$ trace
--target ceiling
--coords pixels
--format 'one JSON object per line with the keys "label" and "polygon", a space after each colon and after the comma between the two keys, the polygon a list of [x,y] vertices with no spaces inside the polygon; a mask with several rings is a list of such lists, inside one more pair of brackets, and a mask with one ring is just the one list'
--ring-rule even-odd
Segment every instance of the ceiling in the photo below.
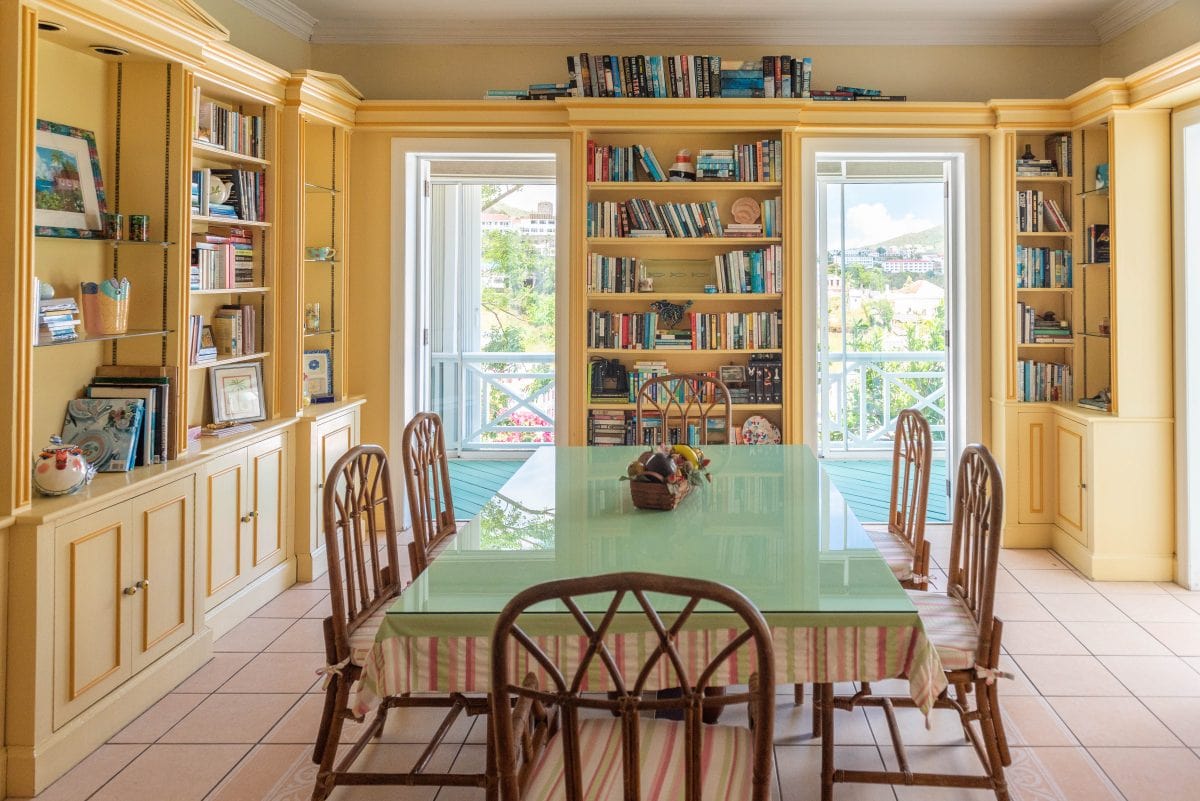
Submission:
{"label": "ceiling", "polygon": [[241,4],[303,39],[318,43],[502,44],[713,44],[907,44],[1098,45],[1178,1],[1174,0],[760,0],[740,3],[727,0],[605,0],[601,3],[554,0],[236,0]]}

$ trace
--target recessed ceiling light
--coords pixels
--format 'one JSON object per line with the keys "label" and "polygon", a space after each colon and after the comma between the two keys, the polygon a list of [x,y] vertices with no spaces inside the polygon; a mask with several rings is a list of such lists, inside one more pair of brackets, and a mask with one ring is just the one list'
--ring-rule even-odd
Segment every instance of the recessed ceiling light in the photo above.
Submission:
{"label": "recessed ceiling light", "polygon": [[91,50],[101,55],[118,57],[127,55],[129,51],[119,47],[107,45],[94,44],[88,46]]}
{"label": "recessed ceiling light", "polygon": [[37,26],[39,30],[53,32],[61,31],[65,29],[65,26],[57,22],[46,20],[39,21]]}

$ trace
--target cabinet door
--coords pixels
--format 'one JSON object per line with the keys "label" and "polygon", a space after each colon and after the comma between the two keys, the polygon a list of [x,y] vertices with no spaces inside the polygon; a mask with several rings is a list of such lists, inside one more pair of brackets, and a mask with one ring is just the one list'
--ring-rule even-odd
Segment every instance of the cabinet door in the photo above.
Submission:
{"label": "cabinet door", "polygon": [[281,562],[287,555],[285,536],[285,515],[287,464],[284,435],[278,435],[253,444],[248,448],[249,494],[250,539],[252,572],[260,572]]}
{"label": "cabinet door", "polygon": [[132,533],[132,585],[136,592],[130,599],[133,607],[133,666],[136,671],[149,664],[191,635],[193,627],[194,479],[188,477],[135,498],[131,503]]}
{"label": "cabinet door", "polygon": [[237,590],[244,582],[248,569],[243,551],[244,531],[243,518],[248,510],[244,509],[246,460],[246,450],[242,449],[213,460],[206,471],[206,516],[203,551],[206,567],[204,576],[206,608],[210,608]]}
{"label": "cabinet door", "polygon": [[1054,427],[1056,416],[1052,413],[1030,413],[1022,412],[1017,415],[1018,455],[1018,469],[1016,479],[1018,498],[1018,522],[1028,524],[1050,524],[1054,522],[1055,460],[1055,447]]}
{"label": "cabinet door", "polygon": [[1057,467],[1057,509],[1055,523],[1081,544],[1087,546],[1085,510],[1086,506],[1085,462],[1086,456],[1086,427],[1072,421],[1060,419],[1055,424]]}
{"label": "cabinet door", "polygon": [[128,502],[57,527],[55,531],[55,697],[53,726],[57,728],[131,676],[131,635],[124,591],[130,587],[130,554],[132,538]]}
{"label": "cabinet door", "polygon": [[332,465],[352,447],[358,444],[358,411],[324,421],[317,426],[318,470],[314,490],[316,494],[316,515],[313,534],[312,550],[317,551],[324,547],[324,513],[323,500],[325,483]]}

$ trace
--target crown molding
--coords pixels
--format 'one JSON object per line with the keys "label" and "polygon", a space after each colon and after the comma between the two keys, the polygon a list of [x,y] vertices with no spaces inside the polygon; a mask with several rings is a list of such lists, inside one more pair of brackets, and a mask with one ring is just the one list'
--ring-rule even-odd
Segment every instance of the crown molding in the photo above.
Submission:
{"label": "crown molding", "polygon": [[263,18],[271,22],[304,41],[311,41],[314,29],[318,22],[317,18],[287,0],[236,0],[236,2]]}
{"label": "crown molding", "polygon": [[[781,21],[756,18],[693,19],[648,26],[645,20],[624,20],[602,17],[582,19],[542,18],[534,25],[527,20],[464,21],[458,20],[384,20],[330,19],[317,22],[310,40],[315,44],[459,44],[594,45],[598,42],[629,45],[677,45],[695,48],[697,44],[752,45],[766,44],[873,45],[1062,45],[1095,46],[1101,42],[1094,27],[1074,21],[919,20],[908,17],[884,18],[855,22],[803,19]],[[247,5],[264,0],[237,0]]]}
{"label": "crown molding", "polygon": [[1176,4],[1178,0],[1121,0],[1095,19],[1092,24],[1098,35],[1100,43],[1106,43],[1128,30],[1160,12]]}

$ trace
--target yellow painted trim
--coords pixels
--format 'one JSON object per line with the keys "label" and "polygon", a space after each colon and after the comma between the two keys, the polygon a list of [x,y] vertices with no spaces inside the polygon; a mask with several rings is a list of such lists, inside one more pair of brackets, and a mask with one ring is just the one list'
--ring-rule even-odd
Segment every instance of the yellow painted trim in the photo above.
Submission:
{"label": "yellow painted trim", "polygon": [[[14,362],[14,380],[16,395],[13,425],[17,433],[12,452],[14,463],[13,510],[26,509],[32,501],[32,478],[29,467],[32,463],[32,290],[34,245],[33,240],[33,203],[18,203],[16,281],[16,336]],[[33,133],[36,113],[37,49],[37,16],[26,7],[22,7],[20,47],[23,59],[22,74],[17,86],[19,130],[17,134],[19,164],[17,171],[18,186],[33,186],[34,144]]]}
{"label": "yellow painted trim", "polygon": [[[121,574],[125,548],[123,526],[120,522],[96,530],[70,542],[70,593],[67,624],[68,632],[69,687],[68,700],[72,702],[123,668],[121,641],[123,628],[121,620],[123,616]],[[76,640],[77,616],[76,611],[78,600],[76,591],[78,575],[78,549],[82,544],[115,530],[117,534],[117,557],[116,564],[117,572],[114,589],[116,594],[115,602],[116,626],[114,648],[116,663],[112,667],[83,686],[79,688],[76,670],[77,645]]]}
{"label": "yellow painted trim", "polygon": [[366,101],[359,106],[355,116],[355,129],[366,131],[398,131],[409,135],[474,132],[483,135],[493,135],[539,133],[566,133],[567,121],[565,109],[554,101],[532,101],[517,103],[507,103],[499,101],[418,101],[384,100],[380,101]]}
{"label": "yellow painted trim", "polygon": [[[176,632],[187,623],[187,604],[190,599],[190,593],[184,591],[188,586],[186,569],[189,565],[186,558],[180,558],[178,583],[181,589],[177,623],[152,640],[149,640],[149,620],[150,598],[156,584],[141,588],[142,626],[142,652],[144,653]],[[142,578],[148,578],[151,530],[149,523],[152,514],[173,504],[179,504],[180,557],[187,557],[187,493],[163,502],[155,507],[143,511]]]}
{"label": "yellow painted trim", "polygon": [[364,98],[353,85],[340,76],[327,73],[306,70],[293,72],[287,81],[285,92],[285,108],[298,108],[299,113],[322,123],[345,128],[353,127],[356,110]]}
{"label": "yellow painted trim", "polygon": [[1040,422],[1030,422],[1029,427],[1029,435],[1027,446],[1030,452],[1030,462],[1032,475],[1019,477],[1018,480],[1028,481],[1030,488],[1030,511],[1034,514],[1040,514],[1044,512],[1044,499],[1045,479],[1047,472],[1045,462],[1045,450],[1043,446],[1045,430],[1044,424]]}

